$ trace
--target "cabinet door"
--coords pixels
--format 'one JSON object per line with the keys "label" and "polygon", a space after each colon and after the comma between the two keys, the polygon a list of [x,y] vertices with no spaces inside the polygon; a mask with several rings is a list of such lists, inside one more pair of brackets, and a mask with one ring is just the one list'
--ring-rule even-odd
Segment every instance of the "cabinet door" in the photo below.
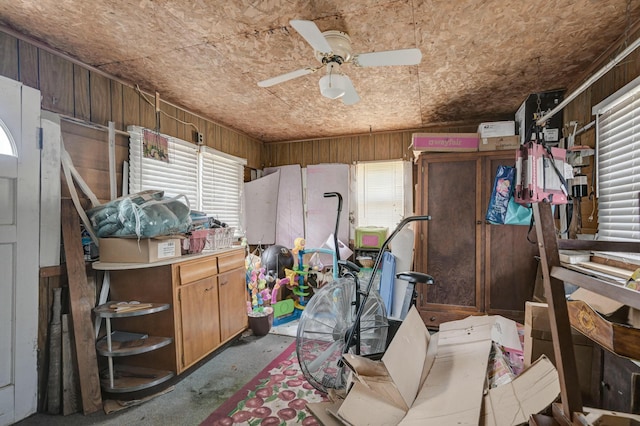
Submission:
{"label": "cabinet door", "polygon": [[178,291],[180,304],[182,348],[182,371],[214,350],[221,343],[219,315],[218,310],[219,303],[216,276],[210,276],[180,287]]}
{"label": "cabinet door", "polygon": [[[485,312],[494,315],[501,315],[520,322],[524,322],[524,307],[526,300],[533,300],[533,290],[536,278],[538,247],[535,243],[536,231],[532,229],[529,238],[533,243],[528,240],[529,226],[521,225],[493,225],[485,223],[484,272]],[[497,153],[485,159],[483,184],[482,211],[486,213],[498,166],[513,166],[515,162],[515,155],[511,150],[503,153]]]}
{"label": "cabinet door", "polygon": [[418,182],[418,206],[420,214],[432,215],[432,220],[427,222],[417,222],[418,236],[416,247],[416,270],[432,275],[435,281],[435,285],[421,286],[418,307],[427,326],[436,326],[445,321],[462,318],[482,310],[481,276],[480,241],[481,224],[479,206],[481,192],[477,190],[481,176],[481,158],[474,154],[440,155],[425,155],[421,158]]}
{"label": "cabinet door", "polygon": [[221,339],[223,342],[239,333],[247,328],[248,321],[246,304],[247,300],[245,280],[245,268],[237,268],[237,269],[218,275],[220,324]]}

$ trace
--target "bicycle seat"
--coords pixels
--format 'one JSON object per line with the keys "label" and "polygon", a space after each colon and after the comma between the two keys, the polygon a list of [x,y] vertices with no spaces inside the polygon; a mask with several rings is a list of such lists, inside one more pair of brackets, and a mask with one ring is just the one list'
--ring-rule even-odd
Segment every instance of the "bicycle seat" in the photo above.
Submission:
{"label": "bicycle seat", "polygon": [[396,278],[406,281],[413,284],[419,283],[420,284],[428,284],[430,285],[435,283],[433,277],[427,274],[419,272],[402,272],[397,274],[396,273]]}
{"label": "bicycle seat", "polygon": [[338,266],[341,268],[345,268],[350,271],[357,274],[360,270],[360,267],[358,266],[354,263],[350,261],[346,260],[338,260]]}

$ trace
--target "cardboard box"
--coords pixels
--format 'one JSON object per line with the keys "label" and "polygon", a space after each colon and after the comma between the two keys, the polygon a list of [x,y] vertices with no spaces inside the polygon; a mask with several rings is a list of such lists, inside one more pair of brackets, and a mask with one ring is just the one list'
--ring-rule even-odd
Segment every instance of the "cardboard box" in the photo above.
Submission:
{"label": "cardboard box", "polygon": [[412,136],[412,143],[410,147],[419,152],[425,151],[440,152],[474,152],[478,150],[479,136],[477,133],[414,133]]}
{"label": "cardboard box", "polygon": [[500,137],[515,136],[515,121],[500,121],[498,122],[493,122],[481,123],[478,128],[478,133],[481,138],[489,138]]}
{"label": "cardboard box", "polygon": [[353,386],[340,404],[332,403],[307,404],[308,409],[325,425],[337,424],[366,425],[437,425],[462,424],[513,425],[525,422],[529,415],[542,410],[558,397],[560,390],[557,373],[549,360],[544,357],[537,363],[510,383],[490,390],[485,399],[484,393],[489,355],[493,339],[506,344],[518,338],[510,335],[517,328],[508,326],[510,320],[495,316],[472,316],[462,320],[442,323],[439,332],[431,336],[416,309],[412,307],[393,339],[381,361],[372,361],[363,357],[347,354],[342,357],[353,371],[352,376]]}
{"label": "cardboard box", "polygon": [[520,145],[519,136],[515,135],[511,136],[492,137],[480,138],[479,151],[507,150],[513,149],[517,149]]}
{"label": "cardboard box", "polygon": [[181,240],[178,238],[148,238],[139,240],[135,238],[101,238],[99,241],[100,261],[112,263],[149,263],[179,257],[181,256]]}
{"label": "cardboard box", "polygon": [[[525,309],[524,363],[526,368],[542,355],[546,355],[555,366],[554,352],[548,311],[548,307],[546,303],[526,302]],[[592,375],[592,370],[593,342],[588,338],[577,331],[572,329],[572,337],[581,392],[585,400],[590,399],[590,390]]]}
{"label": "cardboard box", "polygon": [[381,248],[383,244],[387,237],[388,231],[388,227],[356,227],[355,234],[355,245],[356,249],[361,248]]}

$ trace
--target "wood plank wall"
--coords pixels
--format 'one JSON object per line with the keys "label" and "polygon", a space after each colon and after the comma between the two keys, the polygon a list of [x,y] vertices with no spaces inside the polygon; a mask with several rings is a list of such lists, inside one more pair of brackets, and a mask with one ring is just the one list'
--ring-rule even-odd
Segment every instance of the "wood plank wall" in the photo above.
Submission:
{"label": "wood plank wall", "polygon": [[[107,126],[109,121],[114,121],[116,130],[125,131],[128,125],[137,125],[153,129],[156,127],[155,100],[152,95],[146,95],[146,99],[138,93],[133,85],[129,86],[94,70],[90,67],[84,67],[50,51],[0,31],[0,75],[19,81],[26,85],[41,90],[41,108],[99,126]],[[217,124],[164,101],[160,94],[160,132],[194,143],[194,131],[196,127],[203,134],[206,145],[217,150],[246,159],[248,168],[259,169],[263,167],[263,142]],[[81,174],[101,201],[109,199],[108,180],[108,139],[106,131],[90,129],[67,121],[63,128],[63,134],[67,148],[76,166],[81,165]],[[116,159],[119,171],[118,182],[120,189],[122,164],[128,157],[128,141],[126,135],[118,134]]]}

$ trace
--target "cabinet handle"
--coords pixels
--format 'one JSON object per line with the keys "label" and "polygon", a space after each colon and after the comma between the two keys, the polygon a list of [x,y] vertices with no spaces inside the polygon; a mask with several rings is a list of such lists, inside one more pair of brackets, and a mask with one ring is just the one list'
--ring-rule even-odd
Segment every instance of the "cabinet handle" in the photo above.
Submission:
{"label": "cabinet handle", "polygon": [[213,286],[210,287],[205,289],[205,292],[209,291],[213,289]]}
{"label": "cabinet handle", "polygon": [[435,318],[437,317],[433,316],[428,319],[432,322],[433,322],[437,319]]}
{"label": "cabinet handle", "polygon": [[478,225],[482,225],[483,222],[479,220],[475,223]]}

